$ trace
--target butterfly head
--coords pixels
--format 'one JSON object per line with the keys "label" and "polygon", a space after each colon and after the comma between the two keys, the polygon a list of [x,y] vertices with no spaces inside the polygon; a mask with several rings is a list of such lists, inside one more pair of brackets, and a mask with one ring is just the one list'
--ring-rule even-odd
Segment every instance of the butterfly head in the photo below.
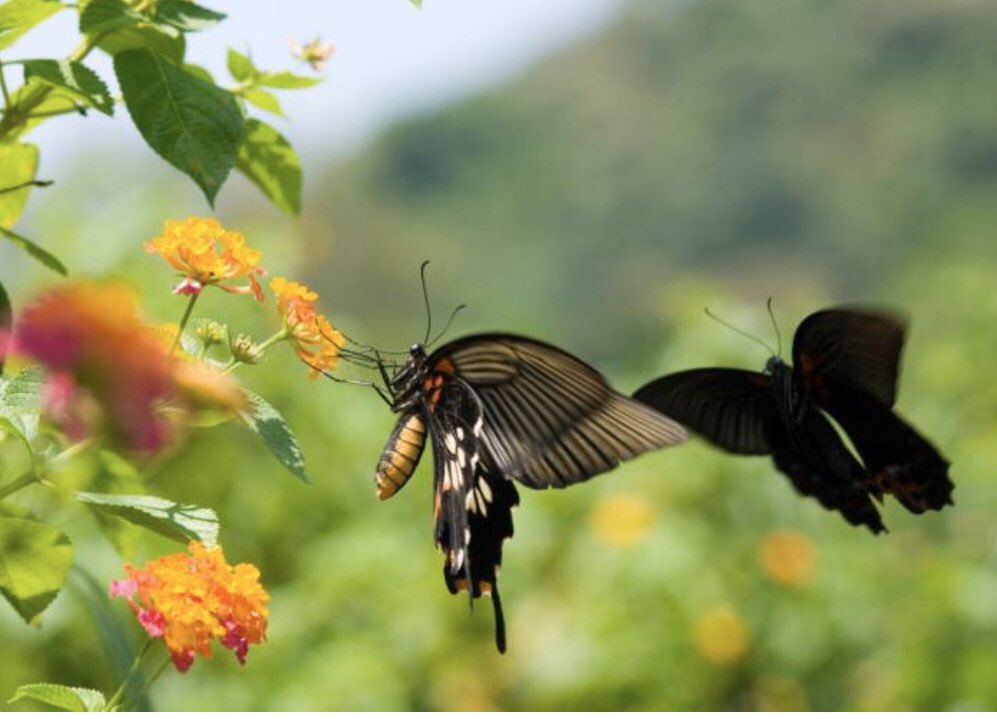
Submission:
{"label": "butterfly head", "polygon": [[787,366],[780,356],[771,356],[766,363],[765,371],[766,373],[774,376],[778,374],[787,367]]}

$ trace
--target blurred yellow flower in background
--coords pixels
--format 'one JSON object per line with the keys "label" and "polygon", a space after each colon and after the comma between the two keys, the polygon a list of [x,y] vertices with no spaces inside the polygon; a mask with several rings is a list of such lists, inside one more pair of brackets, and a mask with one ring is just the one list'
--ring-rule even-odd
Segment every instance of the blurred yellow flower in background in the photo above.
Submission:
{"label": "blurred yellow flower in background", "polygon": [[[246,246],[244,236],[238,232],[227,230],[214,218],[191,217],[183,221],[167,220],[162,235],[145,244],[146,251],[158,254],[177,270],[184,274],[184,279],[173,289],[177,294],[198,295],[206,285],[215,285],[228,292],[243,294],[252,291],[258,300],[263,301],[262,290],[256,277],[266,272],[258,266],[262,253]],[[249,286],[220,283],[245,277],[249,280]]]}
{"label": "blurred yellow flower in background", "polygon": [[590,529],[595,537],[606,544],[619,547],[631,547],[649,534],[654,518],[653,511],[645,500],[637,494],[619,493],[602,499],[593,508],[589,516]]}
{"label": "blurred yellow flower in background", "polygon": [[768,576],[778,583],[787,586],[797,586],[810,582],[816,570],[816,550],[813,543],[808,536],[796,530],[785,529],[773,531],[767,534],[759,545],[758,554],[759,562]]}
{"label": "blurred yellow flower in background", "polygon": [[726,607],[715,607],[708,610],[694,621],[691,631],[692,642],[699,653],[706,659],[715,664],[729,664],[739,661],[747,652],[750,645],[749,630],[742,617],[733,610]]}
{"label": "blurred yellow flower in background", "polygon": [[127,579],[112,581],[110,588],[111,597],[124,597],[150,637],[163,639],[177,669],[183,673],[191,666],[197,654],[211,657],[211,640],[216,639],[227,649],[233,650],[240,663],[244,663],[250,645],[263,643],[266,634],[269,596],[260,583],[259,569],[245,562],[232,567],[226,561],[221,547],[205,548],[200,542],[190,542],[188,554],[183,552],[160,557],[139,568],[125,564]]}
{"label": "blurred yellow flower in background", "polygon": [[278,306],[285,327],[300,359],[312,368],[311,376],[315,377],[322,371],[331,370],[336,367],[340,348],[345,345],[345,338],[341,333],[334,329],[325,317],[317,311],[314,304],[318,298],[318,294],[302,284],[276,276],[269,285],[277,298]]}

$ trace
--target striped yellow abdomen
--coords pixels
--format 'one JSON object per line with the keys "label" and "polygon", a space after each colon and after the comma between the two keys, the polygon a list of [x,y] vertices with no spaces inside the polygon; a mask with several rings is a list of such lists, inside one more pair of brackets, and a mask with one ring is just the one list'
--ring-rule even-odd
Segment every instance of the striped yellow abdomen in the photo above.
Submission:
{"label": "striped yellow abdomen", "polygon": [[409,479],[417,466],[425,445],[426,430],[424,422],[418,412],[413,411],[400,419],[388,440],[377,466],[375,475],[376,491],[379,499],[384,500],[394,495]]}

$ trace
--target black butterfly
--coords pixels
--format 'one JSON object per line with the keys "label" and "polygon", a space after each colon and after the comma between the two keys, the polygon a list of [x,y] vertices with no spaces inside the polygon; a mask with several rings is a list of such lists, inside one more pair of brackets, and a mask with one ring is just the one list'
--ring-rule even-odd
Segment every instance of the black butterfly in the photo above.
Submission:
{"label": "black butterfly", "polygon": [[[661,377],[636,391],[633,397],[680,421],[722,449],[743,455],[772,455],[776,467],[788,476],[800,494],[815,496],[826,509],[839,511],[852,525],[865,525],[875,533],[885,530],[872,497],[881,501],[884,491],[892,494],[914,514],[952,504],[948,463],[931,444],[891,410],[895,402],[900,352],[904,341],[905,325],[899,318],[880,312],[842,308],[819,311],[803,319],[793,340],[793,368],[776,356],[768,361],[765,373],[717,368],[691,370]],[[830,415],[844,429],[862,461],[857,461],[825,415]]]}
{"label": "black butterfly", "polygon": [[497,649],[506,651],[504,621],[496,582],[504,540],[513,534],[511,510],[520,500],[512,478],[531,488],[564,487],[588,479],[646,451],[680,442],[687,435],[680,425],[648,407],[614,391],[596,370],[565,352],[543,342],[507,334],[484,334],[457,339],[427,355],[422,345],[413,345],[404,364],[388,382],[392,409],[401,416],[380,458],[375,475],[378,498],[389,499],[409,480],[421,456],[428,433],[433,448],[435,541],[444,554],[444,577],[451,594],[466,589],[472,599],[490,593],[494,605]]}

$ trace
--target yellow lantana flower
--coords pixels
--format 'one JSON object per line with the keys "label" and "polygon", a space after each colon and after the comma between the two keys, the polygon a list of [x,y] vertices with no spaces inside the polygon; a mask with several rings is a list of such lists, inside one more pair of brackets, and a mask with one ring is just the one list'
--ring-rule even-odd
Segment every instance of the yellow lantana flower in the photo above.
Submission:
{"label": "yellow lantana flower", "polygon": [[285,327],[300,359],[312,368],[312,377],[316,376],[322,371],[334,369],[338,361],[339,350],[345,345],[345,337],[331,326],[326,318],[315,309],[314,304],[319,295],[306,286],[277,276],[270,282],[270,288],[277,297],[278,306]]}
{"label": "yellow lantana flower", "polygon": [[[263,295],[257,276],[265,275],[265,271],[259,265],[262,253],[246,246],[245,239],[241,233],[227,230],[214,218],[190,217],[183,221],[167,220],[162,235],[145,244],[146,250],[160,255],[173,267],[184,274],[184,279],[173,289],[176,294],[198,295],[206,285],[215,285],[228,292],[243,294],[252,291],[258,300],[262,301]],[[250,285],[233,285],[221,283],[245,277]]]}
{"label": "yellow lantana flower", "polygon": [[197,655],[211,657],[211,640],[216,639],[227,649],[233,650],[240,663],[244,663],[250,645],[263,643],[266,634],[269,596],[260,583],[260,571],[251,564],[228,565],[220,547],[208,548],[196,541],[189,544],[189,554],[183,552],[156,558],[142,567],[124,566],[128,579],[112,581],[110,588],[111,597],[124,597],[149,636],[163,639],[179,672],[188,670]]}

